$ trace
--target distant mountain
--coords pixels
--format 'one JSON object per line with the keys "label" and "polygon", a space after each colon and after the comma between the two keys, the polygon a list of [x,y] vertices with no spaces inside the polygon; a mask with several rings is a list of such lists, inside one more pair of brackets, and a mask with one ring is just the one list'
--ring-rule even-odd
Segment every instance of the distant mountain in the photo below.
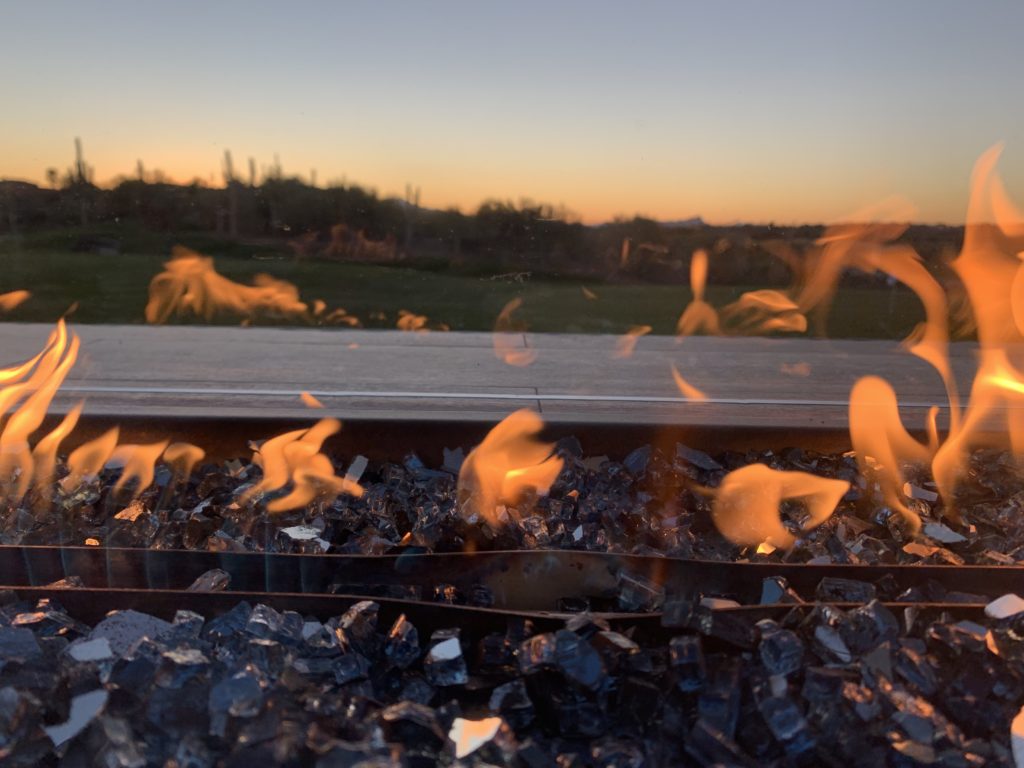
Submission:
{"label": "distant mountain", "polygon": [[666,227],[672,228],[689,229],[695,229],[704,227],[706,224],[700,215],[695,217],[684,219],[668,221],[660,221],[659,223]]}

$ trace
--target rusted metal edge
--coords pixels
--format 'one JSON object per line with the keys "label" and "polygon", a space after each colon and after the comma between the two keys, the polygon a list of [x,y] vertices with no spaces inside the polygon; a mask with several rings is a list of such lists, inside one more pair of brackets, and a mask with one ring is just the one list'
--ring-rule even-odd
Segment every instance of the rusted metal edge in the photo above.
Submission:
{"label": "rusted metal edge", "polygon": [[70,576],[77,576],[90,588],[139,589],[184,589],[208,569],[220,568],[231,575],[230,590],[240,592],[322,594],[340,590],[368,594],[380,587],[417,587],[426,592],[441,584],[451,584],[465,592],[480,583],[490,588],[498,606],[510,609],[555,610],[559,597],[616,595],[622,578],[639,578],[665,588],[671,594],[702,594],[735,599],[744,604],[759,603],[764,578],[783,576],[798,593],[811,600],[822,578],[840,578],[872,583],[885,579],[896,591],[938,583],[944,590],[994,597],[1009,592],[1024,593],[1024,566],[822,565],[709,561],[562,550],[534,550],[463,553],[405,553],[394,555],[307,555],[65,546],[61,547],[0,545],[0,583],[38,588]]}

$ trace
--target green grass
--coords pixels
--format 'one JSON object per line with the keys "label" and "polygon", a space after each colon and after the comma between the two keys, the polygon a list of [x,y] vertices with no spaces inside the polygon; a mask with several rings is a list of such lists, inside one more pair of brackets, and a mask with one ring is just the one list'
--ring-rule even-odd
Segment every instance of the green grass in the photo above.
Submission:
{"label": "green grass", "polygon": [[[511,298],[522,297],[523,305],[517,316],[534,332],[622,333],[632,325],[650,324],[656,333],[669,334],[692,295],[685,286],[585,283],[599,298],[586,299],[578,282],[534,278],[522,283],[398,267],[311,261],[299,262],[273,248],[233,248],[210,247],[204,252],[214,257],[217,271],[234,280],[248,284],[261,271],[296,284],[306,302],[321,298],[330,308],[343,307],[369,327],[393,327],[400,308],[428,316],[432,323],[445,323],[453,330],[490,331],[500,310]],[[33,292],[30,300],[6,316],[5,320],[51,322],[75,303],[79,304],[72,318],[79,323],[142,323],[150,279],[161,270],[169,252],[128,252],[117,255],[71,252],[59,237],[27,242],[0,241],[0,292],[24,288]],[[911,294],[899,289],[844,289],[839,292],[829,318],[829,336],[840,338],[902,338],[924,317],[919,303]],[[758,286],[709,286],[707,299],[717,307]],[[385,320],[369,320],[370,314],[384,312]]]}

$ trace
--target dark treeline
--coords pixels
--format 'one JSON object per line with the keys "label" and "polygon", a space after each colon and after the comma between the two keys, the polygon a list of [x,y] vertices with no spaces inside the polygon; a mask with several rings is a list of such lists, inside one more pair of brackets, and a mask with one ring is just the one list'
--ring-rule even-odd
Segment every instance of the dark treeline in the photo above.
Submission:
{"label": "dark treeline", "polygon": [[[361,261],[476,274],[526,273],[589,280],[687,282],[690,254],[701,247],[711,253],[709,278],[712,283],[783,286],[793,281],[791,254],[799,254],[824,232],[821,226],[780,227],[769,225],[707,226],[697,219],[672,225],[638,217],[595,226],[577,223],[562,209],[531,202],[486,201],[473,213],[419,207],[419,191],[407,190],[405,199],[382,197],[363,187],[338,183],[322,187],[283,174],[277,161],[259,179],[251,160],[247,179],[236,175],[229,152],[225,156],[225,187],[170,183],[157,172],[147,173],[140,162],[135,177],[119,179],[111,188],[97,187],[76,143],[76,164],[62,175],[50,169],[47,188],[20,181],[0,181],[0,236],[62,233],[71,249],[125,252],[160,248],[170,241],[214,243],[230,250],[257,247],[292,251],[296,258]],[[903,236],[933,265],[954,252],[963,233],[959,228],[914,226]]]}

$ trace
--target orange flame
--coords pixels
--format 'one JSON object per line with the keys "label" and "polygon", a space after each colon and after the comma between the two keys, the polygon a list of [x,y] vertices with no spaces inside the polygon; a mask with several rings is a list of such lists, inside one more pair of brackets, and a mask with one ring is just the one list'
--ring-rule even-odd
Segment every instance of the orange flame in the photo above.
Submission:
{"label": "orange flame", "polygon": [[400,309],[398,315],[397,328],[404,331],[423,332],[430,330],[426,327],[429,319],[424,315],[419,315],[404,309]]}
{"label": "orange flame", "polygon": [[963,249],[953,264],[967,291],[976,324],[980,348],[979,363],[962,423],[950,430],[950,435],[937,452],[932,463],[933,474],[948,516],[958,518],[953,502],[956,485],[966,469],[966,456],[971,447],[981,441],[986,430],[1004,433],[1009,446],[1018,457],[1024,456],[1024,419],[1019,415],[1024,404],[1024,379],[1019,368],[1020,346],[1024,341],[1024,289],[1020,254],[1024,249],[1024,216],[1012,203],[995,168],[1002,147],[997,145],[984,153],[977,162],[973,171]]}
{"label": "orange flame", "polygon": [[357,497],[362,494],[362,487],[347,478],[336,476],[330,460],[320,452],[323,442],[341,429],[341,423],[335,419],[323,419],[309,429],[293,430],[266,441],[254,455],[254,462],[263,469],[263,479],[241,495],[240,502],[245,503],[256,495],[269,493],[285,487],[290,481],[293,485],[292,491],[283,497],[271,501],[267,506],[268,512],[275,513],[305,506],[318,497],[333,498],[344,492]]}
{"label": "orange flame", "polygon": [[880,271],[909,287],[920,299],[925,309],[926,321],[904,342],[908,351],[932,365],[942,377],[950,407],[951,428],[955,429],[959,421],[959,397],[948,359],[948,305],[943,288],[922,264],[919,255],[912,247],[891,243],[904,232],[914,208],[904,201],[892,198],[850,216],[848,222],[831,226],[817,244],[823,248],[815,257],[815,267],[796,301],[800,310],[805,313],[813,309],[825,311],[832,302],[843,269],[852,267],[868,273]]}
{"label": "orange flame", "polygon": [[324,404],[308,392],[302,391],[300,394],[301,401],[308,407],[314,409],[324,409]]}
{"label": "orange flame", "polygon": [[497,505],[516,503],[529,487],[545,495],[560,473],[563,465],[563,460],[552,455],[553,445],[535,439],[543,427],[543,422],[537,413],[524,409],[512,413],[492,429],[480,444],[470,452],[463,463],[458,477],[458,497],[464,513],[468,516],[477,514],[494,526],[498,525]]}
{"label": "orange flame", "polygon": [[119,434],[119,428],[115,426],[95,439],[83,444],[70,453],[68,458],[69,474],[62,480],[61,485],[65,491],[71,491],[85,478],[99,473],[113,453],[116,447]]}
{"label": "orange flame", "polygon": [[191,474],[196,464],[205,458],[205,451],[201,448],[192,444],[183,442],[175,442],[167,446],[163,453],[163,459],[174,470],[176,482],[187,479]]}
{"label": "orange flame", "polygon": [[672,375],[676,385],[680,392],[687,398],[691,400],[703,401],[708,399],[706,394],[702,391],[688,382],[680,373],[674,364],[670,364]]}
{"label": "orange flame", "polygon": [[536,352],[531,349],[524,349],[517,346],[517,342],[520,336],[525,330],[525,325],[512,319],[512,314],[522,306],[522,299],[517,297],[506,304],[499,314],[494,328],[493,343],[495,355],[508,365],[524,367],[533,363],[536,358]]}
{"label": "orange flame", "polygon": [[828,519],[843,496],[849,489],[849,484],[844,481],[819,477],[807,473],[775,470],[763,464],[754,464],[736,470],[727,475],[714,493],[712,516],[716,526],[723,536],[739,546],[762,546],[766,543],[774,547],[789,548],[795,539],[783,524],[779,510],[780,502],[788,499],[799,500],[805,503],[809,518],[802,528],[808,531]]}
{"label": "orange flame", "polygon": [[[888,382],[876,376],[867,376],[858,380],[851,391],[849,411],[849,420],[852,444],[860,470],[867,477],[877,482],[887,505],[902,514],[914,532],[921,526],[919,516],[907,507],[901,495],[904,482],[901,466],[903,462],[929,462],[938,445],[923,445],[912,438],[903,427],[899,414],[896,394]],[[933,409],[930,418],[933,423],[936,409]]]}
{"label": "orange flame", "polygon": [[212,259],[180,246],[174,246],[171,260],[165,263],[165,271],[154,277],[149,286],[149,300],[145,310],[146,321],[150,323],[163,323],[175,316],[191,315],[209,321],[219,314],[235,315],[249,322],[261,315],[307,321],[311,318],[309,307],[299,299],[298,289],[290,283],[264,275],[254,277],[255,286],[248,286],[231,281],[215,271]]}
{"label": "orange flame", "polygon": [[723,308],[721,317],[731,325],[734,332],[751,335],[778,332],[794,332],[801,333],[807,330],[807,321],[796,303],[782,292],[768,289],[746,292],[736,301]]}
{"label": "orange flame", "polygon": [[164,452],[170,443],[167,439],[159,442],[147,444],[123,444],[116,447],[107,462],[123,463],[123,470],[113,489],[115,494],[134,480],[136,485],[133,496],[138,497],[153,483],[156,462]]}
{"label": "orange flame", "polygon": [[35,470],[35,465],[29,445],[29,437],[38,430],[57,391],[76,361],[80,343],[76,334],[69,335],[62,319],[49,337],[43,351],[26,363],[0,372],[0,383],[6,384],[0,391],[0,420],[14,407],[0,434],[0,480],[5,484],[17,470],[17,479],[14,490],[15,498],[21,498],[29,490]]}
{"label": "orange flame", "polygon": [[79,401],[65,416],[57,427],[39,441],[33,450],[34,470],[34,480],[37,491],[45,498],[50,498],[50,484],[54,478],[57,454],[60,444],[72,431],[76,426],[84,406],[84,401]]}
{"label": "orange flame", "polygon": [[676,334],[680,336],[692,335],[701,332],[712,335],[720,333],[718,314],[716,310],[704,300],[707,275],[707,252],[701,249],[694,252],[691,260],[690,273],[690,281],[693,299],[681,315],[677,323]]}
{"label": "orange flame", "polygon": [[18,290],[0,294],[0,311],[8,312],[14,309],[31,297],[31,292],[24,290]]}
{"label": "orange flame", "polygon": [[622,359],[631,357],[634,353],[637,342],[641,336],[648,334],[653,330],[651,325],[641,325],[630,327],[625,334],[619,337],[616,343],[616,348],[613,357]]}

